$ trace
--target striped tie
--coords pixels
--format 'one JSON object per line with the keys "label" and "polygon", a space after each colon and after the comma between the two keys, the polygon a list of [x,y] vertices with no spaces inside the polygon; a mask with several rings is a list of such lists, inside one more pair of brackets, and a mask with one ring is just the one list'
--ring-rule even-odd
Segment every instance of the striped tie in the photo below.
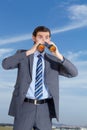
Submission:
{"label": "striped tie", "polygon": [[37,67],[36,68],[36,73],[35,86],[35,97],[36,99],[40,99],[43,95],[43,91],[42,80],[42,55],[38,55]]}

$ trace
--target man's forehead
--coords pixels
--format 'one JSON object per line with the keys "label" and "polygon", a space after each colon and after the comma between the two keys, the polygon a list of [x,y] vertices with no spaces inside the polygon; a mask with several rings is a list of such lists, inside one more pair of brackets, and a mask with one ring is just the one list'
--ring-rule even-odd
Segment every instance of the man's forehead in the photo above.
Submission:
{"label": "man's forehead", "polygon": [[45,35],[50,36],[49,32],[43,32],[39,31],[41,32],[37,32],[37,35]]}

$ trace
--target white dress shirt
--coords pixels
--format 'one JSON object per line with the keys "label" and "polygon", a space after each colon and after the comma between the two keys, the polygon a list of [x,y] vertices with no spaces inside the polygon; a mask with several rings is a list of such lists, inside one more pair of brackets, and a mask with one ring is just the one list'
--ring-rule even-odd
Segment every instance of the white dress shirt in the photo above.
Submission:
{"label": "white dress shirt", "polygon": [[45,99],[50,97],[50,96],[47,86],[45,86],[44,81],[44,71],[45,67],[44,58],[44,51],[43,53],[39,53],[37,50],[34,54],[33,66],[32,73],[32,81],[27,92],[26,97],[30,99],[35,99],[34,92],[35,94],[35,81],[36,73],[36,69],[38,58],[37,56],[40,54],[42,55],[42,62],[43,68],[42,73],[43,79],[42,83],[43,81],[43,95],[41,99]]}

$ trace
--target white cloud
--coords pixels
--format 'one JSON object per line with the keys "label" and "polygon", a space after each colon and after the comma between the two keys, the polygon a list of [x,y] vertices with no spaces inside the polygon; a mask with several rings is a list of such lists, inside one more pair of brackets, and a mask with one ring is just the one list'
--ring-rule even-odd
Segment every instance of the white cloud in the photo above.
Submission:
{"label": "white cloud", "polygon": [[4,82],[3,80],[0,84],[0,89],[6,87],[10,87],[14,86],[14,82],[6,81]]}
{"label": "white cloud", "polygon": [[87,56],[87,51],[82,51],[74,52],[74,53],[70,51],[65,54],[66,55],[68,59],[73,60],[74,60],[74,61],[79,59],[84,56]]}
{"label": "white cloud", "polygon": [[0,49],[0,57],[5,56],[3,55],[7,54],[11,53],[14,49],[9,48],[7,49],[4,48]]}
{"label": "white cloud", "polygon": [[14,37],[13,37],[5,39],[0,40],[0,45],[2,45],[12,43],[23,41],[32,39],[31,38],[31,34],[25,34],[20,36]]}
{"label": "white cloud", "polygon": [[86,14],[87,10],[87,5],[71,5],[73,6],[69,6],[67,9],[68,13],[68,17],[71,22],[71,23],[68,24],[70,25],[64,26],[65,27],[58,29],[60,28],[56,28],[53,30],[52,31],[53,34],[64,32],[75,29],[80,28],[87,26],[87,12]]}
{"label": "white cloud", "polygon": [[69,25],[62,28],[56,28],[52,30],[52,34],[55,34],[64,32],[76,29],[81,28],[87,26],[87,21],[83,21],[79,23],[76,22],[75,24],[75,22]]}
{"label": "white cloud", "polygon": [[87,5],[74,5],[70,7],[69,6],[68,11],[70,12],[70,16],[69,14],[70,19],[74,20],[76,20],[74,21],[79,20],[79,22],[83,21],[87,21]]}

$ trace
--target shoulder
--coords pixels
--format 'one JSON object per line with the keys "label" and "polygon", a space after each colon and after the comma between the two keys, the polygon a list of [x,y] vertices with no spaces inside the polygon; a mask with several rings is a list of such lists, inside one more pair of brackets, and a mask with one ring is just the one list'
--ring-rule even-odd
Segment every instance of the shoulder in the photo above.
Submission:
{"label": "shoulder", "polygon": [[16,51],[16,53],[20,53],[28,51],[24,49],[20,49]]}

